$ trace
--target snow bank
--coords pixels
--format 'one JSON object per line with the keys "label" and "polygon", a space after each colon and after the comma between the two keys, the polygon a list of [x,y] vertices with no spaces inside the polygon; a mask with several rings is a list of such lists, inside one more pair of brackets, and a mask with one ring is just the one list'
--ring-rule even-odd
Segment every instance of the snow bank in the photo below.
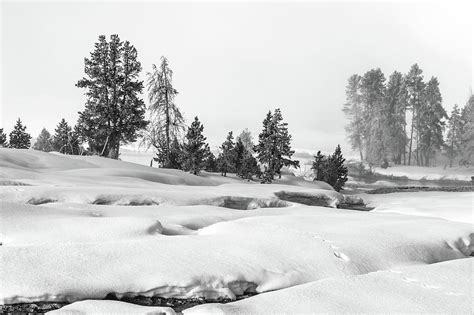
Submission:
{"label": "snow bank", "polygon": [[122,302],[114,301],[87,300],[87,301],[76,302],[54,311],[48,312],[48,314],[55,315],[71,315],[94,314],[122,314],[145,315],[175,315],[174,310],[168,307],[159,307],[141,306]]}
{"label": "snow bank", "polygon": [[[233,298],[248,291],[265,292],[332,277],[360,274],[414,264],[431,263],[470,256],[473,250],[473,232],[472,225],[419,217],[394,214],[376,214],[315,207],[294,207],[286,214],[284,208],[274,209],[279,215],[254,216],[211,224],[189,235],[165,236],[159,231],[175,226],[189,226],[189,218],[174,217],[171,225],[157,210],[155,219],[129,221],[125,219],[97,217],[82,221],[75,218],[59,218],[55,215],[36,226],[20,223],[6,231],[6,238],[0,252],[2,289],[1,296],[4,303],[28,302],[41,300],[56,301],[70,301],[102,298],[112,291],[120,295],[138,295],[187,298],[194,297],[216,298],[223,297]],[[200,215],[206,217],[207,208],[202,206]],[[262,213],[269,209],[260,209]]]}
{"label": "snow bank", "polygon": [[[73,157],[28,150],[0,149],[0,178],[5,184],[20,182],[31,186],[0,186],[2,205],[0,209],[0,284],[0,302],[9,303],[44,301],[72,301],[104,298],[109,292],[121,296],[201,297],[212,299],[224,297],[231,298],[250,292],[262,293],[326,279],[358,275],[408,266],[436,263],[472,255],[474,231],[472,224],[381,211],[383,200],[373,199],[381,212],[360,212],[306,205],[301,200],[325,200],[334,206],[343,198],[340,194],[320,182],[305,182],[286,174],[276,184],[263,185],[207,174],[196,176],[173,170],[153,169],[148,167],[96,157]],[[468,202],[453,201],[463,214]],[[433,200],[441,199],[434,195]]]}
{"label": "snow bank", "polygon": [[363,199],[367,202],[369,206],[376,207],[373,211],[381,213],[401,213],[411,215],[437,217],[449,220],[469,223],[474,224],[473,192],[417,192],[413,193],[407,192],[399,192],[401,193],[373,195],[364,195]]}
{"label": "snow bank", "polygon": [[396,165],[385,169],[377,167],[378,168],[374,168],[374,172],[378,174],[384,175],[401,177],[403,176],[409,179],[414,180],[450,180],[471,181],[471,176],[474,176],[474,167],[455,167],[451,168],[437,167],[426,167],[412,166]]}
{"label": "snow bank", "polygon": [[374,313],[381,314],[394,313],[473,314],[473,289],[472,285],[474,265],[474,257],[435,264],[388,270],[371,273],[366,275],[341,277],[322,280],[282,290],[265,293],[243,300],[226,304],[208,304],[196,306],[183,311],[185,315],[204,314],[280,314],[339,313]]}

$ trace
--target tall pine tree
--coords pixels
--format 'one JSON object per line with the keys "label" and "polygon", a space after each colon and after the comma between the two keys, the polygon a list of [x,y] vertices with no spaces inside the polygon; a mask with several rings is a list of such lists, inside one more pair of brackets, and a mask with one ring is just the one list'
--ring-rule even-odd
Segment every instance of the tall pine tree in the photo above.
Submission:
{"label": "tall pine tree", "polygon": [[363,113],[364,127],[364,139],[366,143],[366,159],[369,163],[371,165],[381,164],[387,157],[386,141],[387,113],[385,106],[385,77],[381,70],[378,68],[366,72],[362,78],[361,87],[361,96],[364,108]]}
{"label": "tall pine tree", "polygon": [[357,150],[359,153],[361,161],[365,159],[363,154],[364,144],[363,145],[365,123],[363,119],[363,107],[361,95],[361,83],[362,79],[359,75],[355,74],[349,78],[346,88],[346,103],[344,104],[343,111],[349,120],[349,124],[345,127],[346,133],[347,131],[349,141],[353,150]]}
{"label": "tall pine tree", "polygon": [[87,99],[84,110],[79,113],[79,122],[82,131],[87,140],[92,151],[104,156],[117,159],[119,155],[120,144],[136,141],[138,131],[148,125],[144,118],[145,110],[145,105],[140,96],[144,85],[138,78],[142,66],[137,60],[137,51],[128,41],[122,42],[118,35],[111,35],[109,43],[102,34],[94,49],[89,58],[85,58],[85,77],[77,82],[76,86],[87,89],[86,95]]}
{"label": "tall pine tree", "polygon": [[407,94],[403,76],[400,72],[394,71],[390,76],[387,85],[385,101],[386,102],[385,109],[387,111],[386,132],[386,142],[387,152],[391,155],[391,159],[397,164],[401,164],[403,156],[405,161],[405,152],[407,142],[406,129],[406,122]]}
{"label": "tall pine tree", "polygon": [[414,64],[405,78],[405,82],[407,90],[407,109],[411,111],[411,124],[409,140],[408,157],[408,165],[411,165],[413,149],[413,142],[417,137],[415,133],[416,127],[420,126],[419,119],[419,112],[423,105],[425,88],[425,84],[423,80],[423,71],[419,68],[418,64]]}
{"label": "tall pine tree", "polygon": [[445,124],[444,119],[448,117],[445,110],[442,106],[442,97],[439,88],[439,83],[436,77],[432,77],[426,86],[424,94],[424,100],[421,104],[417,120],[418,124],[417,128],[418,140],[419,144],[417,144],[418,151],[418,164],[422,166],[430,166],[430,160],[434,157],[436,152],[440,150],[444,144],[443,137],[444,128]]}

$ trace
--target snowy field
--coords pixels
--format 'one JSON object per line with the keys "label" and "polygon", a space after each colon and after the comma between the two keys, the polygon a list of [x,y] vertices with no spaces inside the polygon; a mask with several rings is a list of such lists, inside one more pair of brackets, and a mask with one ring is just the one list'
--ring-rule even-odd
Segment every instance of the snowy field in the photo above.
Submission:
{"label": "snowy field", "polygon": [[[55,313],[130,313],[143,314],[153,312],[175,313],[171,308],[148,307],[112,301],[97,301],[114,292],[118,297],[139,295],[178,298],[234,299],[246,293],[259,293],[252,297],[227,304],[207,304],[185,309],[184,314],[230,313],[235,314],[290,313],[404,313],[413,312],[466,314],[473,313],[474,238],[472,193],[398,193],[386,195],[362,195],[375,211],[365,212],[334,208],[344,198],[326,184],[286,175],[275,184],[266,185],[205,173],[199,177],[175,170],[158,169],[136,164],[96,157],[67,156],[30,150],[0,149],[0,263],[0,302],[7,304],[24,302],[53,301],[77,302],[60,309]],[[323,201],[328,207],[308,206],[289,201],[288,196]]]}

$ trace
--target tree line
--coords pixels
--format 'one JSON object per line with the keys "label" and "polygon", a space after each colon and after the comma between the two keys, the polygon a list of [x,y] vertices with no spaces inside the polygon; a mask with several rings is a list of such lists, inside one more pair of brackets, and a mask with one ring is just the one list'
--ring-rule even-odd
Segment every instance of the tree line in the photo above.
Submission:
{"label": "tree line", "polygon": [[379,68],[370,70],[363,75],[354,74],[349,78],[346,88],[346,102],[343,107],[343,111],[349,120],[346,130],[351,147],[358,152],[362,161],[366,161],[371,165],[388,166],[389,162],[406,165],[431,166],[437,153],[441,152],[449,157],[451,166],[456,156],[461,159],[460,164],[466,164],[472,161],[474,148],[472,139],[474,115],[473,116],[474,97],[471,95],[466,105],[461,109],[456,105],[449,116],[442,105],[442,97],[439,87],[439,80],[433,76],[428,82],[424,81],[423,70],[415,63],[406,74],[396,71],[391,74],[387,82],[383,73]]}
{"label": "tree line", "polygon": [[[251,180],[255,177],[263,183],[271,183],[276,177],[281,178],[283,167],[299,167],[299,161],[291,159],[295,151],[291,148],[292,138],[279,107],[267,113],[262,123],[262,130],[258,136],[258,141],[254,145],[251,133],[246,129],[235,138],[233,131],[229,131],[216,155],[211,151],[204,135],[204,127],[197,116],[188,127],[179,108],[175,103],[175,97],[178,93],[173,84],[173,73],[166,58],[162,56],[160,66],[152,65],[152,71],[147,73],[146,85],[150,105],[147,118],[145,102],[140,97],[145,85],[138,78],[142,68],[137,58],[137,49],[127,41],[121,41],[118,35],[113,35],[108,39],[101,35],[89,57],[84,59],[84,68],[85,76],[76,83],[76,87],[85,89],[86,100],[84,110],[80,111],[78,121],[72,128],[64,118],[58,123],[52,136],[44,127],[34,144],[33,149],[45,151],[56,151],[66,154],[93,154],[118,159],[120,154],[120,145],[140,140],[140,144],[148,148],[153,147],[157,153],[153,159],[159,167],[181,169],[197,175],[203,170],[220,173],[223,177],[230,173],[234,173],[242,179]],[[315,171],[316,179],[327,181],[339,191],[347,179],[347,169],[344,174],[343,159],[339,145],[334,154],[319,160]],[[15,148],[29,148],[31,138],[19,118],[7,144],[3,129],[0,129],[0,145]]]}

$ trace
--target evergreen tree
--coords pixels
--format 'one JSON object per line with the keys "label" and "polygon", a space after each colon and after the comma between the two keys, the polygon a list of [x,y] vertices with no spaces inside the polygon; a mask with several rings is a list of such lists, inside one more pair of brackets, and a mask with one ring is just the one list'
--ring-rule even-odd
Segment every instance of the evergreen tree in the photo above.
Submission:
{"label": "evergreen tree", "polygon": [[207,155],[205,166],[205,170],[209,172],[216,172],[218,171],[218,167],[217,160],[214,154],[209,149]]}
{"label": "evergreen tree", "polygon": [[474,95],[471,95],[468,101],[464,107],[461,114],[462,120],[463,125],[460,131],[461,144],[461,148],[463,157],[463,164],[474,164]]}
{"label": "evergreen tree", "polygon": [[9,146],[12,148],[22,149],[26,149],[30,148],[31,135],[25,131],[27,126],[23,126],[22,122],[21,121],[19,117],[15,125],[13,130],[9,135]]}
{"label": "evergreen tree", "polygon": [[233,151],[233,168],[238,176],[241,176],[238,174],[241,174],[244,161],[245,157],[246,157],[248,152],[247,152],[243,143],[240,139],[238,139],[235,144]]}
{"label": "evergreen tree", "polygon": [[341,150],[340,145],[337,145],[335,151],[328,159],[328,163],[327,182],[337,191],[341,191],[347,180],[348,171],[346,166],[344,165],[345,159],[342,154]]}
{"label": "evergreen tree", "polygon": [[413,148],[413,141],[416,135],[414,134],[416,127],[420,125],[419,120],[418,114],[423,104],[425,88],[425,84],[423,81],[422,71],[417,64],[414,64],[405,78],[405,82],[407,90],[407,107],[411,112],[411,125],[409,142],[408,157],[408,165],[411,165],[412,156]]}
{"label": "evergreen tree", "polygon": [[52,138],[50,133],[44,128],[43,128],[35,142],[33,146],[33,149],[46,152],[49,152],[54,150],[52,143]]}
{"label": "evergreen tree", "polygon": [[155,146],[158,150],[158,154],[164,155],[164,167],[169,167],[169,154],[171,154],[170,148],[172,139],[179,136],[184,129],[184,119],[178,107],[174,102],[174,98],[178,93],[172,84],[172,77],[173,73],[168,64],[168,60],[164,57],[161,57],[161,64],[158,68],[154,63],[152,73],[147,73],[148,79],[147,84],[149,93],[151,121],[146,132],[154,135],[158,138],[163,139],[163,143],[159,147]]}
{"label": "evergreen tree", "polygon": [[72,149],[70,138],[71,133],[72,129],[63,117],[62,119],[58,124],[55,130],[55,134],[53,136],[53,146],[54,150],[64,154],[73,154]]}
{"label": "evergreen tree", "polygon": [[7,139],[7,135],[4,133],[3,128],[0,128],[0,147],[8,147]]}
{"label": "evergreen tree", "polygon": [[275,140],[275,156],[276,160],[275,165],[275,173],[279,173],[279,178],[281,178],[281,169],[283,166],[288,167],[292,166],[299,169],[299,161],[295,160],[291,160],[292,155],[296,152],[291,148],[291,140],[292,138],[288,131],[287,123],[283,122],[283,118],[281,112],[279,108],[274,111],[273,118],[273,123],[276,127],[275,128],[276,135]]}
{"label": "evergreen tree", "polygon": [[200,122],[197,115],[188,130],[186,136],[186,140],[183,147],[184,166],[185,170],[190,171],[193,175],[198,175],[201,170],[205,167],[205,161],[206,155],[208,151],[208,145],[205,141],[207,139],[203,135],[204,126]]}
{"label": "evergreen tree", "polygon": [[288,134],[287,123],[283,123],[283,118],[280,109],[276,109],[273,114],[270,111],[263,122],[263,129],[259,136],[259,143],[254,147],[257,154],[257,158],[265,167],[262,183],[270,183],[274,178],[275,174],[278,174],[281,178],[281,168],[284,166],[290,166],[299,167],[299,161],[290,160],[294,152],[291,148],[291,135]]}
{"label": "evergreen tree", "polygon": [[225,140],[220,147],[221,151],[218,158],[218,166],[222,176],[226,177],[228,171],[229,172],[234,171],[235,158],[234,155],[234,148],[233,133],[234,132],[230,131],[227,136]]}
{"label": "evergreen tree", "polygon": [[167,163],[167,167],[169,168],[176,169],[182,169],[183,167],[183,146],[179,141],[177,137],[174,137],[172,143],[171,141],[170,153],[168,157]]}
{"label": "evergreen tree", "polygon": [[461,138],[462,120],[461,113],[457,104],[455,104],[450,116],[448,120],[448,129],[446,143],[446,148],[447,154],[450,160],[450,167],[452,167],[453,162],[454,158],[458,156],[461,152]]}
{"label": "evergreen tree", "polygon": [[363,144],[365,123],[363,119],[363,110],[361,92],[361,83],[362,79],[359,75],[355,74],[349,78],[346,88],[346,103],[344,104],[343,111],[349,120],[349,124],[345,127],[346,133],[347,131],[349,141],[353,150],[359,151],[361,161],[364,159],[363,154]]}
{"label": "evergreen tree", "polygon": [[314,174],[314,180],[323,181],[325,176],[324,171],[325,165],[326,167],[327,160],[326,156],[319,151],[318,151],[314,158],[311,169],[313,170]]}
{"label": "evergreen tree", "polygon": [[76,124],[70,133],[70,137],[69,138],[71,150],[71,154],[78,155],[82,155],[85,151],[83,147],[83,138],[82,133],[78,124]]}
{"label": "evergreen tree", "polygon": [[443,141],[444,121],[447,116],[445,109],[442,106],[442,97],[439,88],[438,78],[432,77],[426,86],[424,94],[424,102],[422,102],[419,112],[418,119],[418,146],[418,163],[422,166],[430,166],[430,161],[434,156],[436,152],[440,150],[444,143]]}
{"label": "evergreen tree", "polygon": [[387,157],[386,141],[387,129],[387,112],[385,106],[385,77],[381,70],[378,68],[366,72],[362,78],[361,85],[361,97],[363,105],[364,136],[366,151],[366,159],[370,165],[381,164]]}
{"label": "evergreen tree", "polygon": [[141,70],[141,64],[137,60],[137,51],[128,41],[122,42],[118,35],[112,35],[107,43],[106,36],[101,35],[94,49],[89,58],[85,58],[85,71],[86,77],[78,81],[76,86],[87,89],[86,95],[87,99],[84,110],[79,113],[79,123],[83,134],[86,138],[92,151],[118,160],[120,144],[135,141],[139,130],[145,128],[147,124],[144,118],[145,110],[145,104],[140,97],[143,87],[142,81],[138,81],[138,77]]}
{"label": "evergreen tree", "polygon": [[253,157],[251,153],[247,151],[245,151],[241,164],[241,166],[239,170],[237,175],[243,179],[252,180],[253,176],[255,175],[259,177],[260,175],[260,171],[257,160]]}
{"label": "evergreen tree", "polygon": [[257,144],[254,149],[257,154],[257,159],[265,168],[264,174],[262,182],[271,182],[273,179],[273,148],[272,148],[274,141],[275,134],[274,129],[272,125],[272,114],[270,110],[263,121],[263,127],[262,131],[259,135],[259,139]]}
{"label": "evergreen tree", "polygon": [[345,159],[342,154],[340,146],[338,145],[335,150],[333,154],[326,157],[319,151],[315,157],[312,168],[314,170],[315,176],[314,180],[324,181],[332,186],[336,191],[341,191],[347,180],[348,171],[346,166],[344,165]]}
{"label": "evergreen tree", "polygon": [[387,152],[391,155],[391,159],[397,164],[401,164],[402,156],[405,158],[405,150],[407,142],[406,129],[406,120],[407,94],[403,76],[400,72],[394,71],[390,76],[387,85],[385,102],[386,102],[385,110],[387,111],[386,132],[385,139],[386,137],[386,142]]}

